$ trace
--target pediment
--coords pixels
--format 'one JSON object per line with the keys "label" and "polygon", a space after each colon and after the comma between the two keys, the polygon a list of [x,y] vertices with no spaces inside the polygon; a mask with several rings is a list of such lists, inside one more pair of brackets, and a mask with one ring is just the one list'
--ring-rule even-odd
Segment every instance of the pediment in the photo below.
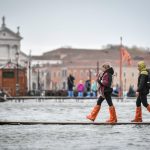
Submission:
{"label": "pediment", "polygon": [[5,27],[6,28],[1,29],[0,32],[0,39],[3,40],[8,40],[6,39],[11,40],[20,40],[23,38],[16,33]]}

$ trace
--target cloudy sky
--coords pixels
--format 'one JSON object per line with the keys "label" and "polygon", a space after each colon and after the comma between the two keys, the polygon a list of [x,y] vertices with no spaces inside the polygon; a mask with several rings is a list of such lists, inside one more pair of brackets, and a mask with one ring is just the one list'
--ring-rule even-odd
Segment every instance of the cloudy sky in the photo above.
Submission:
{"label": "cloudy sky", "polygon": [[[27,54],[31,49],[33,54],[41,54],[46,51],[61,47],[65,47],[68,46],[76,48],[94,48],[98,49],[108,44],[119,44],[120,36],[124,37],[123,38],[123,44],[129,46],[133,46],[135,45],[143,47],[150,47],[150,0],[0,0],[0,17],[5,16],[6,18],[6,26],[15,31],[17,31],[16,27],[20,26],[20,31],[23,38],[21,45],[21,49]],[[0,25],[2,22],[0,19]]]}

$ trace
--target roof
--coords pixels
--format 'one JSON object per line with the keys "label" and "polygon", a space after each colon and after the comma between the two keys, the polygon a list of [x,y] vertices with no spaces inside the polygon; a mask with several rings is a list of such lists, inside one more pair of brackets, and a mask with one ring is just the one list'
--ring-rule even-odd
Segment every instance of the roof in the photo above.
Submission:
{"label": "roof", "polygon": [[4,31],[11,34],[13,36],[20,40],[22,39],[22,37],[8,28],[6,27],[1,27],[0,30],[0,32],[4,32]]}
{"label": "roof", "polygon": [[20,40],[23,38],[21,37],[19,31],[19,27],[17,27],[18,31],[17,33],[14,32],[10,29],[6,27],[5,21],[5,17],[3,15],[2,20],[2,24],[0,28],[0,34],[2,32],[6,32],[10,34],[14,37],[15,37]]}
{"label": "roof", "polygon": [[[8,62],[4,65],[0,66],[0,69],[17,69],[17,64],[12,62]],[[19,70],[20,69],[22,69],[25,68],[20,65],[18,65]]]}
{"label": "roof", "polygon": [[[85,49],[67,48],[59,48],[55,50],[46,52],[47,53],[43,53],[43,55],[37,56],[32,56],[32,59],[35,60],[39,59],[42,60],[61,60],[67,62],[73,62],[71,63],[83,61],[88,61],[87,63],[91,62],[102,61],[102,62],[107,61],[114,61],[118,62],[120,58],[120,55],[119,46],[112,46],[112,47],[104,49]],[[146,60],[146,61],[150,60],[150,53],[146,51],[141,50],[133,48],[127,48],[127,49],[131,56],[133,61]]]}

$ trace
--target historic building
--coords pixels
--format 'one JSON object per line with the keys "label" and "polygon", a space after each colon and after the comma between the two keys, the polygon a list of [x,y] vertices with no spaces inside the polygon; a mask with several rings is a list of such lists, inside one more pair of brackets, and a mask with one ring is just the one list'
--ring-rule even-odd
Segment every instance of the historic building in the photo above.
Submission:
{"label": "historic building", "polygon": [[[21,42],[22,38],[20,34],[19,27],[17,27],[17,31],[15,32],[6,27],[5,17],[2,17],[2,23],[0,29],[0,54],[0,88],[4,88],[10,92],[14,95],[23,95],[28,90],[52,90],[67,89],[67,78],[70,73],[75,77],[75,84],[76,86],[81,79],[84,83],[89,77],[91,80],[96,79],[96,74],[99,67],[105,62],[110,62],[114,68],[115,72],[114,77],[113,86],[119,85],[119,57],[120,53],[119,50],[119,46],[111,46],[104,49],[94,50],[96,49],[87,49],[63,48],[59,48],[55,50],[44,53],[40,56],[31,56],[31,54],[28,56],[21,51]],[[124,62],[123,65],[122,77],[123,89],[124,91],[128,90],[130,85],[136,88],[138,72],[137,67],[137,62],[140,60],[144,60],[149,67],[150,61],[150,52],[146,51],[141,51],[136,48],[128,49],[128,50],[132,57],[132,66],[127,66]],[[11,86],[8,84],[11,83]]]}
{"label": "historic building", "polygon": [[[70,72],[71,73],[72,73],[75,78],[75,84],[76,86],[79,81],[79,80],[83,80],[85,82],[90,76],[91,80],[96,79],[95,74],[96,76],[98,65],[97,67],[97,63],[98,61],[100,67],[104,62],[110,62],[111,64],[114,68],[115,72],[114,77],[113,86],[119,85],[120,84],[119,79],[119,49],[118,45],[113,47],[102,50],[92,50],[68,48],[61,48],[51,51],[47,52],[40,56],[32,56],[32,60],[42,62],[42,60],[52,60],[56,62],[52,64],[52,63],[49,62],[41,64],[37,67],[34,68],[34,73],[36,74],[36,78],[34,81],[34,87],[36,90],[38,86],[39,87],[44,90],[47,89],[47,90],[56,89],[67,89],[67,78]],[[137,79],[138,73],[137,66],[137,62],[140,60],[144,60],[149,66],[150,62],[150,56],[149,52],[145,51],[141,51],[136,49],[134,50],[130,49],[128,50],[132,57],[132,65],[128,66],[126,62],[123,63],[122,78],[123,88],[124,92],[128,90],[130,86],[133,86],[136,90]]]}
{"label": "historic building", "polygon": [[24,95],[26,90],[27,90],[27,71],[28,59],[27,55],[22,52],[21,49],[21,43],[22,37],[20,36],[19,27],[17,27],[17,32],[14,32],[8,28],[7,27],[5,21],[5,17],[2,17],[2,24],[0,28],[0,54],[1,52],[0,59],[0,88],[4,88],[3,89],[8,91],[11,95],[15,96],[16,95]]}

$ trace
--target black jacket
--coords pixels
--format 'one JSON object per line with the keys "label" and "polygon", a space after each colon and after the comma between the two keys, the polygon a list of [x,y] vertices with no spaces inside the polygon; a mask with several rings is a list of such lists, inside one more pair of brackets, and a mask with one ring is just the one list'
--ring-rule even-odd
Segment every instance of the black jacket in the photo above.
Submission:
{"label": "black jacket", "polygon": [[91,88],[91,85],[90,80],[86,80],[85,85],[86,91],[89,92]]}
{"label": "black jacket", "polygon": [[67,83],[68,83],[68,89],[71,90],[73,89],[74,83],[75,78],[71,75],[69,75]]}
{"label": "black jacket", "polygon": [[141,92],[139,93],[143,94],[147,95],[149,92],[149,90],[147,86],[148,76],[149,75],[141,74],[140,74],[138,78],[138,83],[137,87],[138,85],[137,92]]}

